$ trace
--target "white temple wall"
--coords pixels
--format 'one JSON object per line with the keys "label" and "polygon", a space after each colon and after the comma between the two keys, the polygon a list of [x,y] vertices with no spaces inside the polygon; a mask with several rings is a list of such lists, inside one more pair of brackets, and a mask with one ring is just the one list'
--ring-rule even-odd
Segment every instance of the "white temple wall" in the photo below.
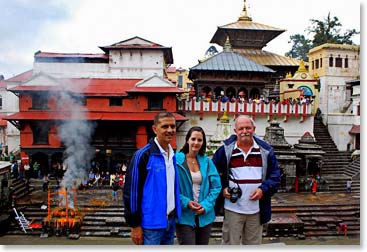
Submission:
{"label": "white temple wall", "polygon": [[[188,130],[193,126],[199,126],[203,128],[206,134],[208,142],[215,132],[218,122],[217,117],[218,117],[216,113],[205,113],[201,121],[199,113],[186,113],[185,116],[190,119],[183,124],[177,131],[177,149],[181,149],[185,141],[185,136]],[[285,138],[288,143],[292,145],[296,144],[301,137],[305,132],[310,132],[313,136],[313,117],[309,116],[302,122],[300,122],[300,117],[289,117],[287,122],[285,122],[280,118],[276,118],[277,121],[280,122],[280,126],[284,129]],[[257,115],[255,119],[256,127],[256,134],[262,138],[264,137],[265,133],[266,127],[270,126],[269,122],[267,121],[268,117],[266,116]],[[234,135],[234,117],[229,116],[231,117],[230,123],[232,128],[232,132]]]}

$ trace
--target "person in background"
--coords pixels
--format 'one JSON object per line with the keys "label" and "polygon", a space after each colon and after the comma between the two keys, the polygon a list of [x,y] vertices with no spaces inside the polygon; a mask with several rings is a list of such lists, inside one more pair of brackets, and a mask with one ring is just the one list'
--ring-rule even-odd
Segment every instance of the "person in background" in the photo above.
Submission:
{"label": "person in background", "polygon": [[31,176],[30,172],[31,174],[30,166],[28,162],[27,161],[24,165],[25,175],[26,179],[29,180]]}
{"label": "person in background", "polygon": [[93,171],[93,170],[92,168],[89,172],[88,177],[88,186],[91,187],[93,186],[95,179],[95,175]]}
{"label": "person in background", "polygon": [[134,244],[155,245],[173,245],[174,241],[175,225],[175,217],[180,218],[181,211],[179,187],[178,175],[175,154],[170,144],[176,133],[176,121],[174,115],[168,112],[160,112],[155,116],[152,128],[157,137],[151,139],[147,145],[135,152],[129,165],[125,178],[125,184],[123,192],[123,196],[125,211],[125,218],[127,223],[131,228],[131,237]]}
{"label": "person in background", "polygon": [[17,177],[18,179],[19,175],[18,162],[15,160],[11,161],[12,165],[11,164],[11,169],[12,177],[16,179]]}
{"label": "person in background", "polygon": [[103,185],[109,185],[110,183],[110,174],[107,170],[105,177]]}
{"label": "person in background", "polygon": [[93,187],[94,186],[99,187],[101,176],[98,171],[97,171],[94,177]]}
{"label": "person in background", "polygon": [[113,181],[112,186],[112,201],[118,201],[118,190],[119,188],[118,181]]}
{"label": "person in background", "polygon": [[42,189],[43,187],[43,192],[46,192],[48,190],[49,180],[48,175],[44,175],[43,178],[43,182]]}
{"label": "person in background", "polygon": [[347,179],[346,185],[346,189],[347,193],[351,193],[352,189],[352,181],[350,178],[348,181]]}
{"label": "person in background", "polygon": [[271,196],[275,194],[280,184],[280,169],[272,147],[268,144],[254,135],[256,126],[253,120],[249,116],[241,115],[235,119],[235,135],[224,141],[224,145],[218,148],[212,159],[217,168],[220,175],[223,189],[224,204],[223,237],[223,244],[230,245],[248,245],[261,244],[262,238],[263,224],[267,223],[271,218]]}
{"label": "person in background", "polygon": [[33,176],[34,178],[38,178],[40,176],[38,175],[40,170],[40,166],[38,162],[36,160],[33,164]]}
{"label": "person in background", "polygon": [[181,218],[176,225],[176,232],[178,241],[180,245],[208,245],[211,232],[212,223],[216,219],[214,208],[215,202],[221,190],[221,184],[219,175],[212,161],[205,155],[206,147],[206,138],[204,130],[200,127],[192,127],[186,135],[186,141],[182,149],[176,155],[178,170],[180,188],[181,214]]}
{"label": "person in background", "polygon": [[19,177],[19,179],[23,180],[25,177],[25,170],[24,165],[20,160],[18,163]]}
{"label": "person in background", "polygon": [[112,173],[110,176],[110,180],[109,185],[112,187],[114,181],[116,177],[116,174]]}

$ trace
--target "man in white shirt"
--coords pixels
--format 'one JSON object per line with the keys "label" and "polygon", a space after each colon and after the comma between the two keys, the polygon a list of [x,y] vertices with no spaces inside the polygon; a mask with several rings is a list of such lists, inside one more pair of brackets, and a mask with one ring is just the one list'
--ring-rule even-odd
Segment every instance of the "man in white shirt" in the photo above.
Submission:
{"label": "man in white shirt", "polygon": [[156,114],[152,128],[157,137],[150,140],[148,144],[135,153],[128,167],[125,178],[125,185],[123,195],[125,210],[125,216],[126,222],[131,226],[131,237],[134,244],[155,245],[173,245],[174,241],[175,225],[175,218],[180,218],[181,211],[179,193],[178,174],[174,152],[170,144],[176,133],[176,120],[172,113],[164,112]]}
{"label": "man in white shirt", "polygon": [[272,147],[265,142],[254,135],[256,126],[252,118],[241,114],[235,121],[235,135],[224,141],[224,145],[219,148],[215,153],[213,157],[213,161],[216,166],[221,177],[224,201],[224,218],[222,231],[223,233],[223,244],[230,245],[248,245],[261,244],[262,240],[262,225],[271,219],[271,197],[278,189],[280,182],[280,170]]}

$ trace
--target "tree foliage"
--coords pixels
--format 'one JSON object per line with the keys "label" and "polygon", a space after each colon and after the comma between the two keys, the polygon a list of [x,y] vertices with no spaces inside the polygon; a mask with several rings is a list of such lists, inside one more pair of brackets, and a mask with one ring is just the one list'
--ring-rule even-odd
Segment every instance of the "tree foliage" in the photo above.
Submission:
{"label": "tree foliage", "polygon": [[308,39],[303,35],[299,34],[291,35],[289,43],[293,43],[291,50],[284,55],[294,58],[302,59],[308,61],[307,53],[311,48],[327,43],[342,44],[346,44],[353,45],[352,37],[360,32],[353,29],[349,30],[348,28],[343,34],[341,30],[342,25],[337,17],[331,17],[329,12],[327,17],[323,20],[311,19],[312,25],[305,30],[314,38]]}
{"label": "tree foliage", "polygon": [[306,39],[304,35],[298,34],[294,34],[296,35],[291,35],[290,38],[293,43],[292,49],[284,55],[293,58],[303,59],[304,61],[308,61],[307,56],[308,51],[311,49],[312,40]]}

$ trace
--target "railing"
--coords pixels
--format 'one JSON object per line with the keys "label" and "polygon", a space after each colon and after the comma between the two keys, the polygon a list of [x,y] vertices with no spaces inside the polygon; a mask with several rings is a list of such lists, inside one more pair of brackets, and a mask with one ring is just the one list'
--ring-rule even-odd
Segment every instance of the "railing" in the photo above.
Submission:
{"label": "railing", "polygon": [[229,114],[233,114],[237,115],[242,114],[246,114],[251,116],[254,118],[258,115],[267,115],[270,122],[273,116],[284,117],[285,123],[289,117],[294,117],[301,116],[301,122],[303,122],[307,116],[312,116],[312,104],[283,104],[279,102],[277,103],[272,102],[268,103],[255,103],[257,102],[248,103],[235,102],[205,101],[183,100],[178,102],[178,106],[179,111],[190,112],[200,112],[200,119],[203,119],[204,113],[208,112],[214,112],[218,113],[218,118],[221,113],[225,111]]}

